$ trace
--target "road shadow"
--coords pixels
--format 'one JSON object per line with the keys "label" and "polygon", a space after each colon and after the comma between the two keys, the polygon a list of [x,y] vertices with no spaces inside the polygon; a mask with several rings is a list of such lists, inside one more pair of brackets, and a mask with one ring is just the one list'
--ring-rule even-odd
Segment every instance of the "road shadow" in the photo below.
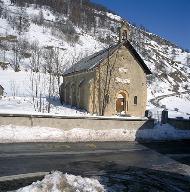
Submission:
{"label": "road shadow", "polygon": [[138,129],[135,136],[135,141],[140,144],[150,149],[166,156],[180,163],[190,165],[190,139],[177,140],[178,137],[174,134],[177,134],[176,131],[169,127],[171,125],[166,125],[155,127],[156,126],[154,120],[152,119],[153,120],[149,120]]}
{"label": "road shadow", "polygon": [[127,192],[125,191],[138,192],[177,192],[181,191],[186,192],[190,191],[190,177],[174,173],[172,173],[165,171],[155,171],[155,170],[136,167],[130,167],[123,171],[110,171],[106,172],[106,174],[100,177],[102,185],[106,186],[107,191],[111,192],[114,191]]}
{"label": "road shadow", "polygon": [[150,143],[148,142],[138,141],[138,143],[144,146],[149,148],[150,149],[159,153],[165,155],[178,162],[183,164],[190,165],[190,140],[181,140],[177,141],[169,141],[151,142]]}

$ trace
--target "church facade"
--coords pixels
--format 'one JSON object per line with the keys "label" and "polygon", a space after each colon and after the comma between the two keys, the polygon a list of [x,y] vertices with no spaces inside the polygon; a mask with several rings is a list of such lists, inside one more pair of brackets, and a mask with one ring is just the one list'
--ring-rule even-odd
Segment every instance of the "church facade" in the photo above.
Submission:
{"label": "church facade", "polygon": [[151,72],[134,48],[127,39],[125,39],[114,45],[90,56],[83,59],[75,64],[63,73],[63,82],[60,88],[60,96],[61,102],[86,110],[90,113],[99,115],[110,116],[118,114],[133,116],[144,116],[145,110],[146,110],[147,94],[146,76],[152,73]]}

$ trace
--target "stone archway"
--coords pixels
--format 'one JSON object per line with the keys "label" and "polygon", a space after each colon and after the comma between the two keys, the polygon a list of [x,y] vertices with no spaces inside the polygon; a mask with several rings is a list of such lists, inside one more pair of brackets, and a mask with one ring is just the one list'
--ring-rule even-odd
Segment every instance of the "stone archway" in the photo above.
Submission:
{"label": "stone archway", "polygon": [[119,113],[124,113],[125,113],[125,115],[128,110],[128,94],[125,92],[119,92],[119,94],[117,94],[116,103],[116,112]]}

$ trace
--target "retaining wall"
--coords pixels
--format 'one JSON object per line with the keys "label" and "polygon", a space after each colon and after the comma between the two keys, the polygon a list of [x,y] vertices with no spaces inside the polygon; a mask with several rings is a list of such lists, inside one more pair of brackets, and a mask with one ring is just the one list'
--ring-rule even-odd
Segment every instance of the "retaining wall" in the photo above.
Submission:
{"label": "retaining wall", "polygon": [[119,129],[127,128],[128,129],[152,129],[154,126],[154,120],[140,119],[135,119],[117,118],[95,117],[73,117],[65,116],[67,117],[59,116],[50,116],[28,115],[17,115],[1,114],[0,117],[0,125],[6,125],[13,124],[11,125],[21,126],[34,127],[36,126],[45,127],[60,128],[65,130],[69,130],[75,128],[81,128],[98,130]]}

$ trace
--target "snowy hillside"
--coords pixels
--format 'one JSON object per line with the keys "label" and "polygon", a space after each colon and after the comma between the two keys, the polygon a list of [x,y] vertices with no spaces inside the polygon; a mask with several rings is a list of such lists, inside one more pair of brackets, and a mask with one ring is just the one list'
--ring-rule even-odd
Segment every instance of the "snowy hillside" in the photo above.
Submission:
{"label": "snowy hillside", "polygon": [[[58,88],[61,82],[61,77],[56,76],[53,74],[55,69],[52,69],[52,82],[49,82],[49,76],[48,70],[56,66],[60,74],[68,67],[80,59],[86,56],[102,49],[107,45],[100,42],[91,35],[84,33],[82,29],[74,26],[72,30],[76,31],[76,34],[80,34],[76,44],[72,38],[68,40],[66,35],[62,34],[57,34],[61,32],[56,27],[54,28],[50,25],[57,17],[49,10],[51,9],[45,7],[41,8],[37,8],[32,5],[31,6],[22,8],[12,4],[9,0],[3,0],[0,4],[1,9],[0,26],[0,50],[1,48],[0,57],[0,84],[4,87],[6,95],[10,98],[0,100],[0,111],[2,112],[14,110],[14,111],[19,112],[18,103],[21,105],[26,105],[29,107],[22,107],[26,112],[37,111],[47,111],[48,100],[45,102],[43,110],[36,109],[35,105],[38,105],[40,94],[42,98],[46,98],[49,93],[50,83],[55,89],[50,91],[51,97],[58,96]],[[69,111],[67,107],[60,110],[61,106],[57,107],[53,105],[51,106],[57,110],[50,110],[54,113],[60,113],[64,115],[76,114],[76,110],[71,110]],[[20,17],[27,18],[27,21],[23,21],[22,26],[27,25],[23,22],[26,22],[28,27],[20,31],[18,26],[16,26],[16,22]],[[43,25],[37,24],[34,19],[41,14],[43,15]],[[48,66],[47,62],[51,62],[53,66]],[[30,101],[27,105],[24,98]],[[64,22],[67,22],[68,18],[63,18]],[[54,59],[50,60],[51,55]],[[4,104],[9,103],[8,107]],[[50,55],[47,59],[46,55]],[[11,99],[12,102],[7,102]]]}
{"label": "snowy hillside", "polygon": [[[58,94],[58,88],[61,82],[61,74],[67,68],[77,61],[84,57],[100,50],[117,40],[117,29],[120,25],[122,18],[109,12],[103,7],[87,3],[76,8],[78,2],[72,0],[70,4],[66,4],[66,1],[61,1],[67,9],[61,9],[61,5],[50,3],[54,1],[40,1],[38,5],[36,1],[18,0],[13,3],[9,0],[0,0],[0,83],[4,88],[7,96],[0,101],[0,112],[19,111],[18,104],[28,106],[21,109],[27,112],[48,112],[57,113],[65,115],[68,114],[68,108],[61,107],[57,100]],[[184,51],[168,41],[137,27],[130,25],[131,29],[130,40],[136,49],[142,56],[153,74],[148,78],[148,103],[147,108],[152,110],[155,113],[166,108],[173,112],[169,114],[176,116],[182,116],[188,118],[190,113],[190,54]],[[6,103],[13,103],[8,108]],[[69,109],[69,114],[72,114],[72,109]],[[74,115],[77,110],[73,110]],[[27,105],[25,101],[29,101]]]}
{"label": "snowy hillside", "polygon": [[[151,70],[153,74],[148,77],[148,108],[155,112],[160,110],[167,109],[170,111],[170,115],[175,116],[182,116],[188,118],[190,115],[190,53],[186,52],[175,45],[153,34],[144,32],[144,31],[139,29],[133,28],[132,31],[131,40],[133,44],[144,59],[146,63]],[[135,36],[136,32],[139,34]]]}

